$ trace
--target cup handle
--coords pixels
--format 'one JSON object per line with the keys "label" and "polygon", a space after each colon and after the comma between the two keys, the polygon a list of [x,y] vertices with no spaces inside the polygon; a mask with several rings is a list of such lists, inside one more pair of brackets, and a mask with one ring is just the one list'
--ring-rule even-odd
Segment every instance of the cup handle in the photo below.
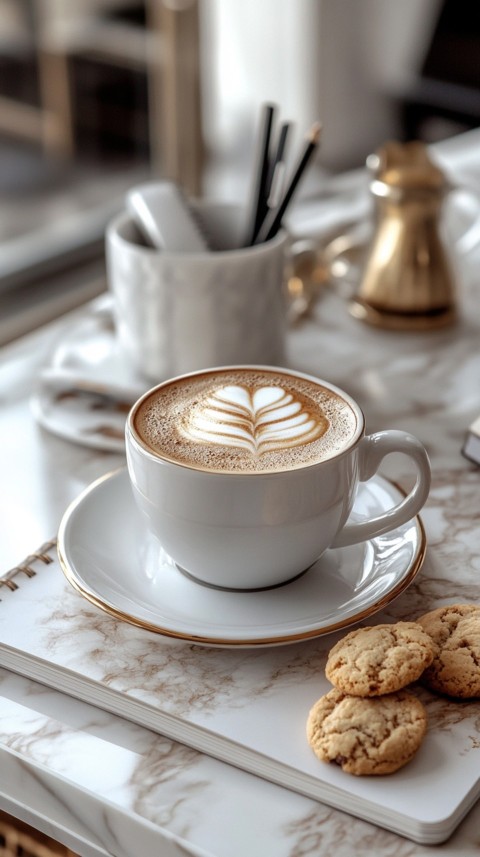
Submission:
{"label": "cup handle", "polygon": [[314,239],[305,238],[293,241],[289,246],[286,258],[288,318],[290,324],[295,324],[309,315],[322,289],[326,284],[327,279],[325,266],[323,266],[317,243]]}
{"label": "cup handle", "polygon": [[367,481],[375,474],[386,455],[393,452],[405,454],[413,460],[417,470],[416,482],[409,494],[399,503],[391,509],[374,518],[352,523],[347,523],[337,535],[331,547],[337,548],[355,544],[382,535],[411,520],[420,510],[428,497],[431,479],[430,463],[425,448],[417,438],[409,433],[397,430],[386,430],[364,437],[359,445],[359,481]]}

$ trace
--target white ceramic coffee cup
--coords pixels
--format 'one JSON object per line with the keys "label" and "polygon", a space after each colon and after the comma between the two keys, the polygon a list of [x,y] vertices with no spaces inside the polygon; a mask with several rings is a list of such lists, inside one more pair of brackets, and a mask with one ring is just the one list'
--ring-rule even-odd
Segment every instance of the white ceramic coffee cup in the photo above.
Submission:
{"label": "white ceramic coffee cup", "polygon": [[106,236],[106,252],[108,283],[113,296],[113,313],[120,347],[137,371],[153,384],[179,374],[215,365],[228,365],[242,363],[267,363],[281,365],[285,362],[286,326],[286,264],[288,241],[283,231],[266,243],[244,248],[240,247],[244,225],[244,210],[228,203],[198,202],[193,207],[214,251],[202,253],[175,253],[148,248],[144,245],[130,215],[124,212],[108,226]]}
{"label": "white ceramic coffee cup", "polygon": [[[385,430],[366,436],[364,417],[359,406],[350,396],[327,382],[302,373],[281,369],[282,374],[310,380],[332,390],[345,399],[356,415],[357,427],[347,446],[331,458],[296,469],[263,473],[226,473],[201,470],[171,461],[151,451],[135,431],[134,420],[137,409],[152,391],[147,392],[132,408],[126,424],[126,449],[128,469],[135,499],[148,528],[179,567],[203,583],[229,589],[254,589],[274,586],[286,582],[306,570],[330,547],[342,547],[364,541],[391,531],[416,515],[427,499],[430,483],[430,466],[426,450],[417,438],[403,431]],[[416,482],[409,494],[396,506],[371,520],[346,523],[352,510],[359,481],[366,481],[375,474],[385,456],[393,452],[406,454],[413,462],[417,472]],[[168,385],[158,385],[156,391]]]}

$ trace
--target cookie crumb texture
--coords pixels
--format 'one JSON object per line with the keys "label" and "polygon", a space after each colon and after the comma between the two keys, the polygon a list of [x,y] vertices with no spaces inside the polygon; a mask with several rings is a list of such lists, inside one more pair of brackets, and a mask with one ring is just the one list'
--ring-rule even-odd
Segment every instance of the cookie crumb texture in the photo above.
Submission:
{"label": "cookie crumb texture", "polygon": [[433,660],[435,648],[428,633],[417,622],[399,622],[394,624],[386,624],[356,629],[345,636],[329,652],[325,670],[326,676],[335,687],[349,694],[361,697],[372,697],[394,692],[417,680]]}
{"label": "cookie crumb texture", "polygon": [[422,683],[432,690],[451,697],[464,700],[469,699],[480,698],[480,606],[472,604],[457,604],[435,609],[416,620],[434,641],[435,653],[432,663],[422,676]]}
{"label": "cookie crumb texture", "polygon": [[339,764],[344,772],[355,775],[381,775],[393,773],[410,761],[420,746],[427,728],[427,716],[423,704],[413,695],[404,691],[377,698],[359,698],[344,693],[335,688],[315,703],[309,714],[307,722],[307,739],[314,752],[321,761]]}

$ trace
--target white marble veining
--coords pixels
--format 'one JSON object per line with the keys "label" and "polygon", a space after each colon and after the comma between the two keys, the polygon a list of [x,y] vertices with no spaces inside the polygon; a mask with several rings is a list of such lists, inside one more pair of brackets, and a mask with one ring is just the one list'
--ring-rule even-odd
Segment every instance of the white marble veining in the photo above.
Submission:
{"label": "white marble veining", "polygon": [[[467,855],[475,851],[475,809],[445,846],[420,846],[230,767],[83,703],[76,702],[3,670],[0,674],[2,705],[0,722],[1,738],[2,783],[8,766],[9,792],[19,805],[40,789],[35,811],[44,812],[55,822],[67,826],[74,836],[85,836],[90,847],[105,850],[80,851],[85,854],[110,853],[122,855],[146,854],[158,854],[159,841],[164,854],[203,853],[243,857],[246,853],[279,855],[330,854],[332,849],[342,857],[373,852],[396,857],[448,853]],[[168,851],[163,839],[164,831],[181,840],[179,851]]]}
{"label": "white marble veining", "polygon": [[[376,854],[385,857],[468,857],[479,854],[480,804],[475,805],[445,844],[432,846],[421,845],[245,773],[132,724],[2,670],[0,674],[0,806],[55,836],[86,857],[193,854],[214,857],[326,857]],[[429,545],[423,569],[408,590],[387,607],[391,619],[412,617],[437,605],[460,601],[480,602],[480,530],[478,523],[480,470],[460,455],[466,428],[480,412],[480,326],[477,277],[480,252],[460,260],[459,321],[453,328],[420,334],[386,332],[362,326],[347,314],[343,293],[330,289],[319,300],[313,318],[289,334],[289,366],[323,377],[350,393],[364,408],[368,432],[391,427],[412,431],[428,446],[434,478],[430,497],[422,514]],[[1,351],[0,436],[2,489],[0,495],[1,564],[4,571],[54,534],[66,507],[90,481],[124,463],[123,455],[96,451],[55,437],[39,427],[30,414],[29,400],[38,372],[64,322],[60,322]],[[447,742],[465,707],[428,697],[429,722]],[[480,701],[469,703],[470,742],[477,742],[480,726]],[[466,160],[478,145],[478,136],[467,135]],[[410,474],[406,466],[400,481],[407,487]]]}

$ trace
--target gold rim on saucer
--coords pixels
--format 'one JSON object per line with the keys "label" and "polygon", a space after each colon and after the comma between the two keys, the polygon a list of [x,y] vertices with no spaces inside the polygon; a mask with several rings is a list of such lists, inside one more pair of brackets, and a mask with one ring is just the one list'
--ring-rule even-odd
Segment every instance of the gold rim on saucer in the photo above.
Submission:
{"label": "gold rim on saucer", "polygon": [[[66,578],[73,588],[89,602],[114,618],[151,632],[174,639],[216,647],[228,648],[243,647],[263,647],[300,642],[334,633],[359,622],[380,611],[400,595],[413,581],[422,567],[426,552],[427,544],[426,534],[422,520],[418,515],[413,519],[418,529],[419,538],[415,554],[402,577],[394,587],[379,598],[358,611],[338,621],[296,633],[274,634],[269,637],[222,638],[205,634],[196,634],[165,627],[158,623],[143,619],[117,607],[99,594],[94,592],[84,584],[62,549],[66,524],[78,506],[101,484],[119,475],[124,468],[104,475],[85,488],[66,510],[60,525],[57,543],[57,551],[61,568]],[[383,477],[383,481],[401,493],[406,494],[394,481]]]}

